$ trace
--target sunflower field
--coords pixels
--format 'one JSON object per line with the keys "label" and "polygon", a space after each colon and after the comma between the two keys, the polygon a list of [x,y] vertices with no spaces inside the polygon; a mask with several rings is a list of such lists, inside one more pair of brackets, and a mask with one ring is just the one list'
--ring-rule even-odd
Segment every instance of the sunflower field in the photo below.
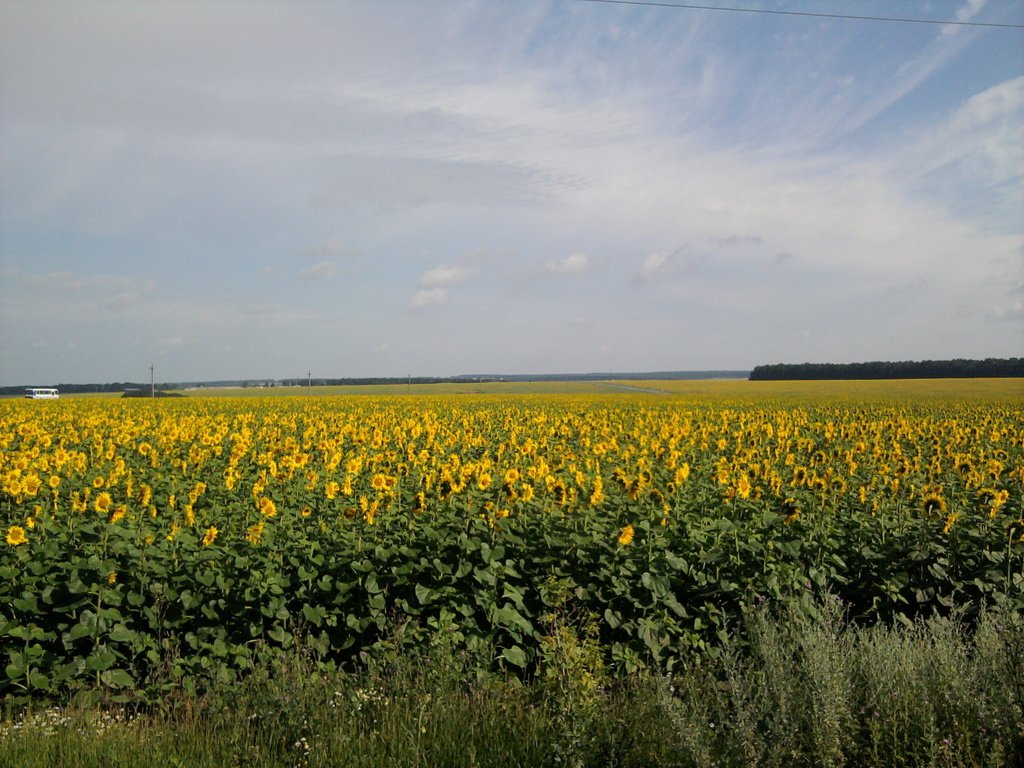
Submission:
{"label": "sunflower field", "polygon": [[633,394],[575,395],[211,398],[147,400],[0,401],[0,696],[15,701],[82,690],[123,700],[152,699],[202,678],[243,676],[265,649],[303,647],[325,666],[359,665],[393,648],[421,645],[441,638],[470,652],[488,652],[500,668],[528,675],[556,618],[592,631],[612,669],[677,669],[716,650],[743,608],[773,600],[813,610],[825,594],[841,597],[853,622],[909,622],[918,617],[1006,604],[1024,610],[1024,413],[1019,400],[753,401]]}

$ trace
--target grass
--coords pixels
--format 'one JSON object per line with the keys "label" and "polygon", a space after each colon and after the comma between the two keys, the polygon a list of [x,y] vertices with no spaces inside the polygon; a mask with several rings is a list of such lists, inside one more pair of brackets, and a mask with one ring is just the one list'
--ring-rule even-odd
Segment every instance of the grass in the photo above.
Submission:
{"label": "grass", "polygon": [[988,614],[974,631],[952,618],[906,626],[860,628],[846,624],[837,603],[822,605],[817,619],[790,611],[751,610],[717,660],[698,659],[685,671],[669,677],[648,672],[610,679],[589,647],[590,638],[567,622],[553,622],[543,661],[527,682],[487,672],[486,659],[469,659],[440,642],[422,656],[393,658],[357,673],[324,670],[305,654],[273,657],[242,683],[212,688],[205,696],[174,696],[146,714],[98,707],[77,710],[47,705],[9,715],[0,726],[0,766],[47,766],[343,766],[688,766],[698,768],[756,766],[984,766],[1018,768],[1024,764],[1024,628],[1020,616]]}

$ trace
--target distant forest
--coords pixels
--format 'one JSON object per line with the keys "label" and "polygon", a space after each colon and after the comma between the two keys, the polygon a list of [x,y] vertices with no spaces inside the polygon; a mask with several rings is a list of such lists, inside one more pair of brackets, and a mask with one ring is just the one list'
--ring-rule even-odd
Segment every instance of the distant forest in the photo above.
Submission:
{"label": "distant forest", "polygon": [[[127,391],[143,390],[148,394],[151,390],[150,383],[113,382],[114,383],[64,384],[35,384],[23,386],[10,386],[0,387],[0,395],[23,395],[27,386],[38,387],[55,387],[63,394],[100,393],[121,393]],[[156,383],[156,389],[162,389],[177,388],[172,384],[162,384]]]}
{"label": "distant forest", "polygon": [[947,378],[1007,378],[1024,377],[1024,358],[993,359],[989,358],[984,360],[959,359],[940,361],[869,362],[844,364],[824,363],[782,364],[759,365],[752,370],[749,377],[751,381],[786,380],[904,379]]}

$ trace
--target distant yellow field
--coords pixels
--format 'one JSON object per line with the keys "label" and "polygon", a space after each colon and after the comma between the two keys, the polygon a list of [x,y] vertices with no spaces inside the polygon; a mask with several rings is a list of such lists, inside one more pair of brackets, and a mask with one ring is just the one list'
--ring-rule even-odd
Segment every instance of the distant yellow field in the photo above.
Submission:
{"label": "distant yellow field", "polygon": [[411,395],[534,394],[669,394],[695,398],[758,400],[810,398],[814,400],[845,399],[903,400],[915,398],[936,399],[1024,399],[1024,379],[914,379],[908,380],[795,381],[701,380],[629,380],[550,382],[510,382],[362,385],[299,387],[194,389],[182,391],[187,397],[274,397],[367,395],[372,396]]}
{"label": "distant yellow field", "polygon": [[[350,385],[336,386],[249,388],[235,387],[176,390],[178,394],[191,398],[224,397],[266,398],[272,397],[377,396],[509,395],[584,394],[676,395],[694,399],[781,400],[904,400],[917,398],[948,400],[965,399],[1024,400],[1024,379],[911,379],[903,380],[778,381],[718,380],[622,380],[555,382],[495,382],[473,383]],[[120,393],[62,394],[63,399],[108,399],[121,397]]]}
{"label": "distant yellow field", "polygon": [[911,379],[887,380],[789,381],[703,380],[680,380],[643,382],[627,381],[612,382],[618,385],[656,389],[671,393],[701,398],[782,399],[790,400],[809,399],[905,400],[917,398],[955,400],[996,399],[1001,400],[1024,399],[1024,379],[1003,378],[999,379]]}

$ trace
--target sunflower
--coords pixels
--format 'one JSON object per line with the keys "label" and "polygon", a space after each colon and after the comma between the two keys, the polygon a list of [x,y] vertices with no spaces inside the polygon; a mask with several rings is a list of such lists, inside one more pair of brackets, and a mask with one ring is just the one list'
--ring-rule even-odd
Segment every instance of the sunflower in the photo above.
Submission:
{"label": "sunflower", "polygon": [[944,525],[943,532],[944,534],[948,534],[951,531],[959,516],[959,512],[954,512],[948,516]]}
{"label": "sunflower", "polygon": [[521,493],[520,497],[522,501],[527,502],[531,501],[534,497],[534,488],[531,484],[527,483],[523,483],[521,487]]}
{"label": "sunflower", "polygon": [[795,499],[791,497],[787,497],[783,503],[782,511],[786,516],[783,524],[788,525],[800,518],[800,510]]}
{"label": "sunflower", "polygon": [[6,536],[6,542],[8,545],[15,546],[27,543],[28,541],[24,528],[20,526],[10,526]]}
{"label": "sunflower", "polygon": [[93,505],[96,512],[107,514],[112,504],[112,498],[108,492],[100,492],[94,501]]}
{"label": "sunflower", "polygon": [[922,500],[922,508],[926,517],[931,518],[939,517],[946,514],[947,510],[947,504],[944,498],[937,493],[932,492],[924,496]]}
{"label": "sunflower", "polygon": [[277,512],[276,504],[268,497],[261,497],[259,501],[259,512],[265,517],[269,518],[275,516]]}
{"label": "sunflower", "polygon": [[214,543],[218,533],[218,529],[214,526],[210,526],[205,533],[202,540],[202,546],[207,547]]}
{"label": "sunflower", "polygon": [[265,522],[262,520],[248,528],[246,537],[248,542],[253,545],[258,544],[263,534],[265,526]]}
{"label": "sunflower", "polygon": [[623,546],[627,546],[633,541],[635,534],[635,530],[632,524],[629,524],[623,528],[620,533],[617,540],[619,545]]}

